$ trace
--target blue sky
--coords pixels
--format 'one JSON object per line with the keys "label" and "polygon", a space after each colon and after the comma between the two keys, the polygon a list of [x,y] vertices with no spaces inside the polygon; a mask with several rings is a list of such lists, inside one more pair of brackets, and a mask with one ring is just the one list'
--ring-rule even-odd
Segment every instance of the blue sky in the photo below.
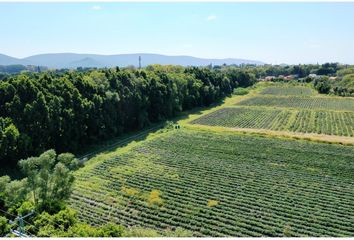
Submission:
{"label": "blue sky", "polygon": [[329,61],[354,64],[354,3],[189,3],[121,3],[91,3],[0,3],[0,53],[18,57],[24,57],[35,54],[54,52],[94,53],[103,54],[138,53],[157,53],[169,55],[187,55],[212,58],[241,58],[259,60],[270,63],[321,63]]}

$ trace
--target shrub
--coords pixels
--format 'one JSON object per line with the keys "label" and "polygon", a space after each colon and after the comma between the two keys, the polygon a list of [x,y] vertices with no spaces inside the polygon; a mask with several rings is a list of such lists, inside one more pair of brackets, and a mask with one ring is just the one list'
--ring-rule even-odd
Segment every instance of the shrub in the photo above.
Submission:
{"label": "shrub", "polygon": [[0,236],[4,236],[9,232],[10,228],[9,224],[8,223],[8,219],[4,217],[0,216]]}
{"label": "shrub", "polygon": [[248,88],[244,88],[240,87],[235,89],[234,88],[233,94],[236,95],[245,95],[249,93],[249,89]]}

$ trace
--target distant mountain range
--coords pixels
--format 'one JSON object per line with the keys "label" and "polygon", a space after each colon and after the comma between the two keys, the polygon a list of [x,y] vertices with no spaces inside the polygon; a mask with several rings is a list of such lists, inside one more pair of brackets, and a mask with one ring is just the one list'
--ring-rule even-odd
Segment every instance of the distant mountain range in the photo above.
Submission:
{"label": "distant mountain range", "polygon": [[171,65],[194,66],[219,65],[225,64],[229,65],[234,64],[238,65],[243,64],[252,64],[261,65],[266,64],[260,61],[230,58],[222,59],[209,59],[186,56],[169,56],[157,54],[148,54],[144,53],[138,54],[125,54],[109,55],[87,54],[63,53],[50,53],[48,54],[43,54],[35,55],[21,59],[12,57],[2,54],[0,54],[0,65],[11,65],[15,64],[28,65],[45,66],[49,68],[66,68],[89,67],[114,67],[116,66],[123,67],[131,65],[138,67],[139,63],[139,56],[141,56],[141,64],[143,67],[151,64]]}

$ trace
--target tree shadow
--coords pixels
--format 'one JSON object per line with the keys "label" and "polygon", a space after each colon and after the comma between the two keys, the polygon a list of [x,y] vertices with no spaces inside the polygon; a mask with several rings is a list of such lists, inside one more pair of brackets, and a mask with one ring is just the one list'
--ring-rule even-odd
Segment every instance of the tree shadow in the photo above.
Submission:
{"label": "tree shadow", "polygon": [[142,129],[128,132],[121,135],[120,136],[103,141],[98,144],[91,145],[84,148],[83,150],[76,154],[78,159],[83,162],[85,162],[98,155],[102,153],[108,153],[114,151],[118,148],[124,147],[134,141],[138,142],[146,140],[149,134],[154,133],[166,127],[168,122],[172,122],[174,123],[178,121],[188,119],[190,115],[195,115],[202,114],[203,111],[208,110],[212,108],[220,106],[224,104],[225,100],[221,100],[212,104],[208,106],[198,107],[185,111],[178,113],[177,116],[154,123]]}

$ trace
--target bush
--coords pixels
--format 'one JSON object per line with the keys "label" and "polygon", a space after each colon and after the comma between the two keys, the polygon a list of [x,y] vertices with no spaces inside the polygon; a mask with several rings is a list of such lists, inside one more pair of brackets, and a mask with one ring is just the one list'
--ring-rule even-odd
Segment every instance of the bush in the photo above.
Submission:
{"label": "bush", "polygon": [[93,227],[88,224],[83,224],[79,223],[81,224],[75,224],[75,225],[70,227],[66,233],[63,233],[65,237],[103,237],[101,231],[96,231],[98,230],[94,227]]}
{"label": "bush", "polygon": [[21,206],[17,209],[17,213],[22,216],[28,214],[33,210],[35,209],[34,204],[32,202],[26,201],[21,204]]}
{"label": "bush", "polygon": [[0,237],[5,236],[9,233],[10,227],[8,223],[8,219],[4,217],[0,216]]}
{"label": "bush", "polygon": [[101,228],[101,230],[103,234],[102,238],[103,237],[121,237],[123,234],[125,230],[126,229],[122,226],[113,223],[109,223],[105,225],[104,224]]}
{"label": "bush", "polygon": [[146,229],[138,227],[133,227],[135,228],[131,228],[127,229],[123,235],[123,237],[161,237],[161,236],[156,230],[150,229]]}
{"label": "bush", "polygon": [[244,88],[240,87],[235,89],[234,88],[233,94],[236,95],[245,95],[249,93],[249,89],[248,88]]}

